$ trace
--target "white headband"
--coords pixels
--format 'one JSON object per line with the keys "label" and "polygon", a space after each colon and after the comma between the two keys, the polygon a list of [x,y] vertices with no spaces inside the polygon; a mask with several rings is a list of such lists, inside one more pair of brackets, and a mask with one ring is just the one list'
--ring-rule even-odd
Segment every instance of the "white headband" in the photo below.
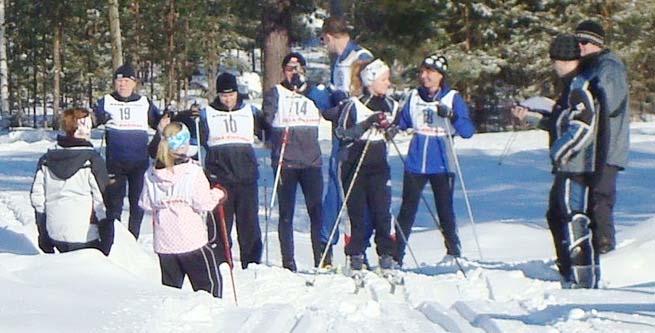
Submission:
{"label": "white headband", "polygon": [[362,81],[362,84],[366,87],[370,86],[373,82],[386,72],[390,70],[389,66],[379,59],[376,60],[367,65],[361,72],[360,76]]}

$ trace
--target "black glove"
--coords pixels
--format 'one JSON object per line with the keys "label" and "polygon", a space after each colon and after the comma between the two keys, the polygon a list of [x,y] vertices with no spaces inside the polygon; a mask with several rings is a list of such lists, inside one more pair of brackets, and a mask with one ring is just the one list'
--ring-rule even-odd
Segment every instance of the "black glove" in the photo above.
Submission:
{"label": "black glove", "polygon": [[385,130],[384,134],[385,140],[390,141],[398,134],[400,130],[397,126],[393,125],[391,126]]}
{"label": "black glove", "polygon": [[45,213],[41,213],[35,212],[35,219],[37,227],[38,233],[38,245],[41,250],[45,253],[49,253],[50,254],[55,253],[54,248],[52,241],[49,236],[46,225],[46,218]]}
{"label": "black glove", "polygon": [[106,256],[108,256],[114,241],[114,220],[106,218],[102,220],[97,224],[100,238],[100,243],[99,248],[102,253]]}
{"label": "black glove", "polygon": [[437,114],[441,117],[448,118],[454,120],[455,115],[452,108],[451,108],[446,105],[440,103],[437,107]]}

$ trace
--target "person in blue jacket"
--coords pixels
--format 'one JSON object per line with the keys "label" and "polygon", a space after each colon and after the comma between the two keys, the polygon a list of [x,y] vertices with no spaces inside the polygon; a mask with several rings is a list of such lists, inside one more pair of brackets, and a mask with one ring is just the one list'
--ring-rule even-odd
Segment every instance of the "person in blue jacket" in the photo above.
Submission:
{"label": "person in blue jacket", "polygon": [[322,204],[321,200],[323,188],[322,165],[321,153],[318,138],[321,110],[325,110],[329,105],[329,94],[324,86],[311,84],[305,80],[306,61],[300,53],[292,52],[284,57],[282,64],[284,80],[264,93],[263,108],[266,129],[270,128],[271,158],[273,173],[276,174],[277,168],[281,168],[277,190],[279,209],[278,231],[281,250],[283,267],[292,271],[297,270],[294,254],[293,227],[293,217],[295,209],[296,188],[299,184],[302,189],[310,221],[312,247],[315,267],[319,264],[321,255],[320,246],[320,231],[322,223]]}
{"label": "person in blue jacket", "polygon": [[[428,181],[430,182],[433,192],[441,229],[443,235],[448,256],[461,257],[461,246],[457,231],[456,220],[453,205],[453,197],[455,174],[455,165],[450,136],[458,135],[464,138],[469,138],[475,133],[475,127],[470,117],[466,103],[459,92],[453,89],[446,83],[445,78],[448,72],[448,61],[443,55],[433,54],[424,59],[421,64],[419,78],[421,86],[413,90],[403,107],[400,114],[398,126],[400,130],[414,129],[404,168],[402,203],[397,220],[405,236],[409,238],[422,191]],[[394,256],[398,264],[402,265],[406,245],[401,237],[396,237],[397,246]]]}
{"label": "person in blue jacket", "polygon": [[[323,22],[321,39],[330,54],[334,54],[334,60],[331,65],[330,94],[330,108],[323,113],[325,119],[332,122],[333,132],[336,127],[339,119],[340,103],[347,101],[350,94],[353,65],[357,62],[372,61],[373,57],[372,53],[351,39],[348,23],[343,17],[329,17]],[[332,135],[332,145],[328,167],[328,179],[326,191],[323,201],[323,223],[320,236],[322,252],[328,246],[328,250],[323,264],[326,268],[332,265],[332,245],[337,243],[339,236],[337,231],[333,237],[330,246],[327,245],[329,240],[330,234],[336,223],[336,219],[343,202],[343,189],[339,177],[339,157],[340,140],[334,135]],[[369,234],[372,234],[372,227],[369,221]]]}
{"label": "person in blue jacket", "polygon": [[129,189],[128,194],[130,207],[128,229],[138,240],[144,210],[137,204],[142,190],[145,172],[149,166],[148,141],[148,128],[156,129],[161,116],[160,110],[147,98],[134,93],[137,83],[136,73],[130,64],[125,64],[117,68],[114,74],[114,85],[115,91],[106,95],[99,100],[95,109],[96,125],[105,124],[106,152],[106,163],[111,183],[106,188],[107,204],[107,219],[121,220],[122,207],[127,185]]}

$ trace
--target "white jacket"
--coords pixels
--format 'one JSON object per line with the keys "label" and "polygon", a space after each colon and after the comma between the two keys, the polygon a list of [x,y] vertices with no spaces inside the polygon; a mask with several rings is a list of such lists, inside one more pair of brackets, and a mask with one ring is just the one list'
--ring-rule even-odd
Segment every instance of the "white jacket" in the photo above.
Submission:
{"label": "white jacket", "polygon": [[47,230],[51,240],[70,243],[84,243],[99,239],[97,225],[90,223],[94,220],[93,213],[98,221],[106,218],[106,211],[103,199],[103,193],[108,182],[108,177],[104,161],[88,141],[67,137],[59,136],[57,145],[42,156],[39,161],[31,191],[31,203],[37,213],[45,213]]}

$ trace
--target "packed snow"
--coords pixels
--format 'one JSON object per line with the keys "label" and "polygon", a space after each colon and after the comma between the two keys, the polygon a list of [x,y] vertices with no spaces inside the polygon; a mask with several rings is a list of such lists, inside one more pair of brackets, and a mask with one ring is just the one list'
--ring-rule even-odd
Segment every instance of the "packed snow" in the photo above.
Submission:
{"label": "packed snow", "polygon": [[[561,290],[554,262],[554,250],[544,217],[551,180],[545,133],[536,130],[513,133],[479,134],[468,140],[455,140],[475,224],[470,221],[460,185],[456,188],[455,205],[463,248],[465,275],[453,265],[440,263],[445,251],[442,238],[424,207],[420,208],[410,242],[416,261],[408,254],[405,259],[404,284],[391,294],[389,282],[374,274],[367,274],[365,288],[354,295],[354,280],[341,274],[317,274],[314,286],[305,285],[313,279],[308,217],[299,193],[295,219],[296,258],[301,272],[295,274],[281,268],[276,229],[277,208],[268,225],[269,263],[234,270],[238,306],[235,302],[227,265],[222,266],[224,288],[223,299],[215,299],[203,292],[193,292],[188,284],[181,290],[161,286],[157,259],[152,249],[151,216],[146,216],[138,243],[119,223],[115,243],[109,258],[94,249],[46,256],[38,251],[33,211],[29,201],[29,191],[38,157],[53,143],[55,132],[22,128],[0,136],[0,332],[438,332],[655,332],[655,208],[652,191],[655,185],[655,123],[632,124],[630,167],[619,176],[616,214],[618,248],[601,258],[603,277],[601,290]],[[260,166],[260,224],[265,231],[264,192],[270,196],[273,181],[267,151],[258,147]],[[393,195],[392,210],[395,216],[401,203],[402,165],[397,153],[390,147]],[[329,150],[329,127],[323,127],[321,144],[326,161]],[[343,241],[335,248],[335,262],[344,265]],[[410,137],[399,135],[396,140],[405,154]],[[512,135],[517,135],[505,158],[498,161]],[[373,248],[367,252],[374,267],[377,259]],[[101,132],[95,132],[93,141],[99,148]],[[431,191],[427,187],[424,193],[431,202]],[[239,254],[236,246],[233,254],[238,262]],[[478,250],[474,230],[480,240]]]}

